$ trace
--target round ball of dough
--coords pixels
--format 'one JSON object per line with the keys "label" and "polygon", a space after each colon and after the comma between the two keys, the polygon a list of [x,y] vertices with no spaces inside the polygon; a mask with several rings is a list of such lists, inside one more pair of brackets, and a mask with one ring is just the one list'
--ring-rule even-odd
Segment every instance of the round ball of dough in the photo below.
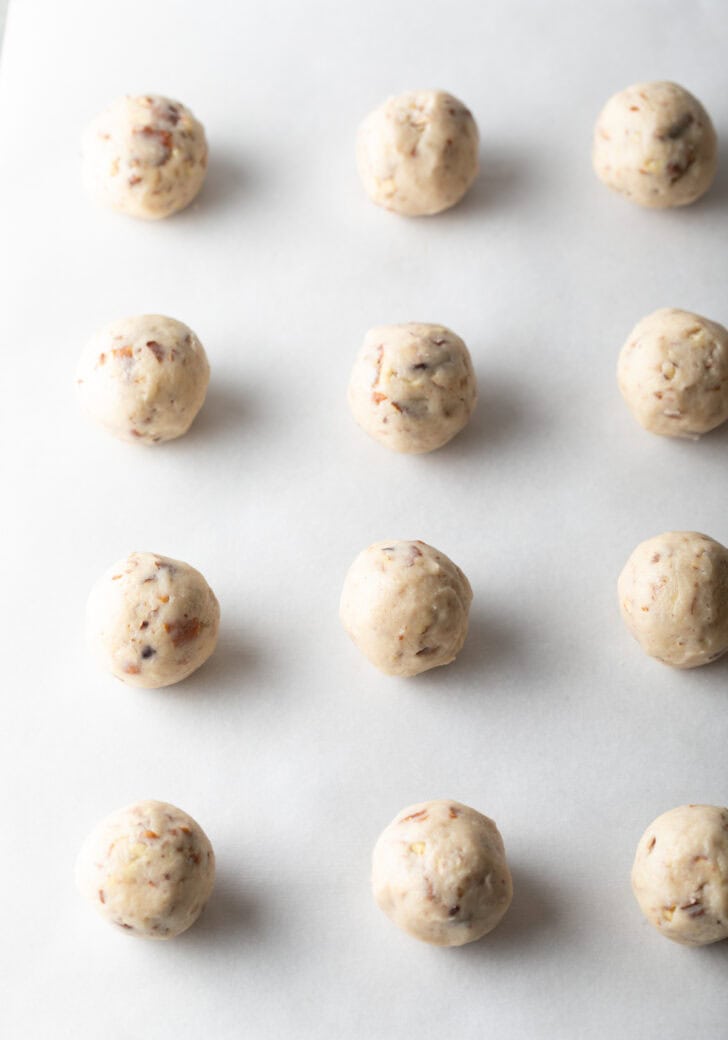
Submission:
{"label": "round ball of dough", "polygon": [[469,608],[472,601],[472,589],[463,572],[444,554],[421,541],[382,541],[372,545],[359,554],[352,564],[345,579],[340,604],[340,616],[343,626],[359,650],[380,670],[388,675],[409,676],[452,662],[462,647],[467,634]]}
{"label": "round ball of dough", "polygon": [[115,321],[96,332],[83,350],[78,366],[76,383],[81,406],[88,415],[120,439],[148,444],[158,443],[179,437],[186,433],[203,404],[209,381],[210,370],[205,350],[194,332],[181,322],[161,315],[141,315]]}
{"label": "round ball of dough", "polygon": [[677,309],[665,308],[652,313],[636,325],[620,353],[617,374],[620,391],[635,418],[646,429],[657,434],[695,439],[728,419],[728,329],[699,315]]}
{"label": "round ball of dough", "polygon": [[214,651],[217,641],[220,617],[218,601],[201,573],[186,563],[155,554],[134,552],[108,569],[91,590],[86,611],[86,632],[89,645],[103,666],[128,685],[145,688],[157,688],[173,684],[186,678],[206,661]]}
{"label": "round ball of dough", "polygon": [[649,922],[668,938],[685,945],[700,946],[728,938],[728,808],[705,805],[684,805],[662,814],[647,828],[638,845],[631,876],[633,892],[642,911]]}
{"label": "round ball of dough", "polygon": [[215,861],[212,846],[199,824],[183,811],[165,802],[146,800],[117,811],[99,823],[83,844],[76,865],[76,878],[78,889],[106,920],[135,936],[154,939],[170,939],[188,929],[200,915],[213,889],[215,874]]}
{"label": "round ball of dough", "polygon": [[348,401],[355,420],[373,438],[394,451],[416,454],[433,451],[451,440],[467,423],[476,403],[477,385],[469,352],[464,342],[445,326],[419,323],[373,327],[367,334],[351,375],[348,391]]}
{"label": "round ball of dough", "polygon": [[593,165],[598,177],[609,187],[644,207],[664,208],[690,204],[705,193],[713,181],[717,166],[717,138],[710,118],[700,102],[685,89],[671,82],[638,83],[613,96],[604,107],[594,128]]}
{"label": "round ball of dough", "polygon": [[390,98],[366,117],[358,130],[356,148],[358,170],[365,189],[374,203],[398,213],[413,216],[436,214],[456,204],[473,184],[478,171],[478,130],[473,116],[463,103],[444,91],[408,91]]}
{"label": "round ball of dough", "polygon": [[437,800],[415,804],[403,809],[381,834],[373,851],[372,887],[375,901],[393,922],[414,938],[439,946],[459,946],[479,939],[497,926],[511,904],[513,888],[502,839],[494,821],[457,801]]}
{"label": "round ball of dough", "polygon": [[621,612],[625,624],[647,654],[677,668],[692,668],[712,662],[728,651],[728,550],[708,536],[694,532],[667,532],[639,544],[629,558],[619,578],[618,589]]}
{"label": "round ball of dough", "polygon": [[82,142],[83,179],[87,191],[98,203],[135,217],[156,219],[168,216],[187,206],[200,191],[206,172],[208,151],[203,127],[183,104],[160,96],[124,96],[92,120],[84,132]]}

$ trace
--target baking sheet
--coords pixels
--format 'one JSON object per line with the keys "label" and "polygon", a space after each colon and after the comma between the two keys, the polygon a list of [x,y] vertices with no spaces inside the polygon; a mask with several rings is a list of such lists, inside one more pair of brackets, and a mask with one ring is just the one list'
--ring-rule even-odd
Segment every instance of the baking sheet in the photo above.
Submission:
{"label": "baking sheet", "polygon": [[[681,675],[645,658],[623,629],[616,610],[615,577],[636,542],[667,529],[698,529],[728,543],[724,430],[695,443],[670,443],[642,432],[625,411],[613,379],[617,352],[635,321],[658,306],[682,306],[726,322],[727,154],[711,194],[683,212],[643,212],[605,190],[590,173],[590,127],[607,96],[637,79],[672,78],[696,92],[728,137],[723,65],[726,6],[716,2],[478,2],[467,0],[271,3],[12,0],[0,74],[0,341],[3,351],[3,722],[0,731],[4,824],[0,1026],[7,1038],[378,1037],[676,1038],[725,1036],[727,944],[690,951],[661,940],[641,918],[628,888],[637,838],[656,814],[687,801],[726,803],[726,662]],[[496,933],[457,951],[432,949],[403,936],[375,909],[368,892],[369,852],[379,832],[406,803],[451,796],[494,816],[503,834],[516,883],[513,906]],[[171,944],[137,943],[105,926],[73,891],[72,864],[85,833],[109,811],[145,796],[170,800],[200,820],[218,852],[219,886],[199,925]],[[163,691],[134,691],[95,671],[81,642],[85,596],[99,572],[134,548],[183,558],[202,570],[220,598],[224,623],[216,656],[184,684]],[[458,662],[409,682],[379,676],[348,642],[336,619],[340,586],[351,559],[372,540],[420,537],[448,553],[467,572],[475,591],[471,634]],[[85,422],[74,404],[74,363],[88,334],[109,319],[151,310],[187,321],[206,344],[213,371],[209,400],[188,437],[155,450],[117,443]],[[367,439],[348,416],[344,391],[353,357],[370,325],[410,320],[445,322],[469,342],[480,382],[480,404],[468,431],[432,457],[396,457]],[[197,205],[153,226],[94,210],[80,191],[78,138],[85,121],[119,94],[154,91],[182,99],[206,125],[211,151],[209,178]],[[434,219],[404,220],[371,206],[357,182],[351,141],[358,121],[387,95],[415,86],[443,86],[468,102],[482,129],[482,174],[463,205]]]}

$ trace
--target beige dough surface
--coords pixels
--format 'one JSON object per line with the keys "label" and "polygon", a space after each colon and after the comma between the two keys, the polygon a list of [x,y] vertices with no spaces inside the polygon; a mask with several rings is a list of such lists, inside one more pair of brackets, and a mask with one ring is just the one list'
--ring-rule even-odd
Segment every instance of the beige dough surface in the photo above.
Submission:
{"label": "beige dough surface", "polygon": [[617,375],[620,391],[632,414],[645,429],[661,435],[694,439],[723,423],[728,417],[728,331],[721,325],[694,313],[666,307],[648,315],[633,329],[619,356]]}
{"label": "beige dough surface", "polygon": [[403,809],[381,834],[373,850],[372,885],[375,902],[393,922],[414,938],[439,946],[458,946],[477,940],[495,928],[510,906],[513,888],[502,839],[494,821],[457,801],[436,800],[416,804]]}
{"label": "beige dough surface", "polygon": [[210,370],[205,350],[194,332],[181,322],[163,315],[140,315],[115,321],[97,331],[84,348],[77,367],[76,384],[81,407],[91,418],[120,439],[145,444],[154,444],[177,438],[186,433],[203,404],[209,382]]}
{"label": "beige dough surface", "polygon": [[342,625],[358,648],[380,671],[392,676],[413,676],[429,669],[450,663],[459,652],[466,638],[472,590],[463,572],[443,553],[421,541],[392,541],[375,542],[356,557],[347,574],[341,595],[340,614]]}
{"label": "beige dough surface", "polygon": [[369,197],[378,205],[401,214],[413,216],[435,214],[456,204],[468,190],[477,176],[479,136],[474,117],[461,101],[442,91],[422,90],[406,92],[390,98],[366,117],[357,132],[356,153],[359,174]]}
{"label": "beige dough surface", "polygon": [[367,333],[351,374],[348,391],[350,409],[357,423],[373,438],[394,451],[415,454],[429,452],[441,447],[461,431],[468,421],[476,403],[477,386],[469,351],[461,338],[442,325],[417,323],[374,327]]}
{"label": "beige dough surface", "polygon": [[163,687],[183,680],[203,664],[214,651],[217,641],[220,617],[218,601],[202,574],[186,563],[155,554],[134,552],[108,569],[94,585],[89,597],[86,614],[86,633],[89,646],[101,665],[128,685],[146,688]]}
{"label": "beige dough surface", "polygon": [[647,654],[677,668],[692,668],[712,662],[728,651],[728,549],[704,534],[678,531],[665,533],[647,540],[638,545],[629,558],[618,580],[618,592],[621,612],[625,624]]}
{"label": "beige dough surface", "polygon": [[186,107],[180,103],[157,95],[123,96],[94,118],[85,130],[82,140],[83,181],[87,192],[100,204],[135,217],[153,219],[166,217],[187,206],[199,192],[206,174],[208,151],[203,127]]}
{"label": "beige dough surface", "polygon": [[647,829],[639,841],[632,871],[632,889],[646,919],[666,937],[681,944],[700,946],[728,938],[728,809],[709,805],[684,805],[662,814]]}
{"label": "beige dough surface", "polygon": [[197,920],[212,892],[215,876],[215,859],[210,841],[197,823],[183,811],[167,803],[148,799],[119,810],[100,822],[84,842],[76,863],[77,888],[106,920],[134,936],[155,939],[169,939],[185,931]]}
{"label": "beige dough surface", "polygon": [[717,167],[717,139],[711,120],[701,103],[689,92],[675,83],[658,81],[633,85],[611,97],[600,114],[595,127],[592,157],[596,175],[609,187],[643,206],[655,209],[691,204],[711,186]]}

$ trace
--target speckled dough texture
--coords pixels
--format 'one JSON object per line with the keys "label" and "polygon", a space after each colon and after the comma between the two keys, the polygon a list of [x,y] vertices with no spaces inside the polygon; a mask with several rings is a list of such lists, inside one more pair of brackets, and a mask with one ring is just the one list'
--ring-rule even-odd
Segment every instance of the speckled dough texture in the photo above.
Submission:
{"label": "speckled dough texture", "polygon": [[665,533],[642,542],[631,554],[619,578],[618,591],[621,613],[627,627],[647,654],[677,668],[692,668],[712,662],[728,651],[728,549],[704,534],[678,531]]}
{"label": "speckled dough texture", "polygon": [[76,878],[78,889],[107,921],[134,936],[153,939],[169,939],[185,931],[197,920],[212,892],[215,875],[214,853],[209,840],[199,825],[183,811],[167,803],[149,799],[121,809],[99,823],[82,846],[76,865]]}
{"label": "speckled dough texture", "polygon": [[123,96],[92,120],[84,132],[82,142],[83,179],[86,190],[100,204],[135,217],[153,219],[166,217],[186,207],[199,192],[206,174],[208,151],[203,127],[187,108],[179,102],[155,95]]}
{"label": "speckled dough texture", "polygon": [[726,808],[707,805],[686,805],[671,810],[658,817],[647,829],[638,844],[632,872],[632,888],[640,908],[649,922],[668,938],[685,945],[700,946],[728,938],[728,812]]}
{"label": "speckled dough texture", "polygon": [[378,326],[368,332],[354,365],[348,388],[348,401],[356,422],[373,438],[394,451],[415,454],[433,451],[450,441],[467,423],[476,404],[477,386],[469,351],[462,339],[443,325],[414,323]]}
{"label": "speckled dough texture", "polygon": [[421,541],[385,541],[372,544],[357,556],[347,573],[340,602],[340,616],[343,626],[357,647],[380,671],[393,676],[412,676],[453,661],[465,642],[472,591],[464,573],[444,554]]}
{"label": "speckled dough texture", "polygon": [[665,308],[652,313],[636,325],[620,353],[617,374],[619,389],[632,414],[645,429],[661,435],[694,439],[723,423],[728,417],[728,331],[721,325],[694,313],[672,308]]}
{"label": "speckled dough texture", "polygon": [[86,631],[88,644],[101,666],[129,685],[146,688],[164,687],[183,680],[203,664],[214,651],[217,641],[220,617],[218,601],[201,573],[186,563],[155,554],[135,552],[110,567],[95,584],[89,596],[86,615]]}
{"label": "speckled dough texture", "polygon": [[210,370],[205,350],[194,332],[180,321],[160,315],[141,315],[118,320],[97,331],[84,348],[77,368],[76,382],[80,405],[87,415],[120,439],[138,443],[155,444],[177,438],[186,433],[203,404],[209,382]]}
{"label": "speckled dough texture", "polygon": [[502,839],[494,821],[457,801],[436,800],[416,804],[403,809],[381,834],[373,850],[372,885],[375,902],[393,922],[414,938],[439,946],[459,946],[479,939],[495,928],[510,906],[513,888]]}
{"label": "speckled dough texture", "polygon": [[356,145],[357,164],[363,185],[372,201],[385,208],[404,215],[415,216],[436,214],[456,204],[471,186],[478,172],[478,130],[473,116],[461,101],[442,91],[421,90],[407,92],[390,98],[366,117],[358,131]]}
{"label": "speckled dough texture", "polygon": [[700,102],[685,89],[672,82],[637,83],[610,98],[599,116],[595,128],[592,158],[595,172],[606,185],[641,205],[653,208],[665,208],[692,203],[708,190],[715,176],[717,165],[717,139],[711,120]]}

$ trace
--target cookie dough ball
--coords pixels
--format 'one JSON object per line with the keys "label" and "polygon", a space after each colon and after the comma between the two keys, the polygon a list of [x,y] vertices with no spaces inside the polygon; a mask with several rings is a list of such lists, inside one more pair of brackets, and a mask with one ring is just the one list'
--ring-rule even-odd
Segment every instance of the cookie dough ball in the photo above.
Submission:
{"label": "cookie dough ball", "polygon": [[618,382],[621,393],[635,418],[646,430],[663,435],[694,439],[728,420],[728,331],[721,325],[688,311],[666,308],[652,313],[637,324],[621,351],[618,364]]}
{"label": "cookie dough ball", "polygon": [[442,91],[411,91],[390,98],[367,116],[358,130],[356,149],[358,170],[365,189],[374,203],[398,213],[413,216],[435,214],[455,205],[472,185],[478,172],[478,129],[472,114],[458,99]]}
{"label": "cookie dough ball", "polygon": [[668,532],[640,543],[630,556],[619,578],[618,589],[621,612],[625,624],[647,654],[677,668],[692,668],[712,662],[728,651],[728,550],[708,536],[693,532]]}
{"label": "cookie dough ball", "polygon": [[632,888],[640,908],[649,922],[668,938],[685,945],[700,946],[728,938],[728,808],[705,805],[685,805],[671,810],[658,817],[646,830],[639,842],[632,871]]}
{"label": "cookie dough ball", "polygon": [[203,127],[183,104],[160,96],[124,96],[92,120],[84,133],[82,142],[83,180],[87,191],[98,203],[135,217],[153,219],[166,217],[186,207],[200,191],[206,172],[208,151]]}
{"label": "cookie dough ball", "polygon": [[115,321],[96,332],[83,350],[78,366],[76,383],[81,406],[90,417],[122,440],[153,444],[175,439],[186,433],[203,404],[209,381],[210,370],[205,350],[194,332],[181,322],[161,315],[141,315]]}
{"label": "cookie dough ball", "polygon": [[457,801],[437,800],[415,804],[403,809],[381,834],[373,851],[372,887],[376,903],[393,922],[414,938],[439,946],[459,946],[479,939],[495,928],[510,906],[513,888],[502,839],[494,821]]}
{"label": "cookie dough ball", "polygon": [[348,401],[355,420],[373,438],[394,451],[416,454],[432,451],[444,445],[464,428],[476,404],[477,384],[469,352],[464,342],[453,332],[441,325],[408,323],[373,328],[367,334],[351,375],[348,392]]}
{"label": "cookie dough ball", "polygon": [[444,554],[421,541],[383,541],[372,545],[359,554],[347,572],[340,603],[340,617],[344,628],[360,651],[380,670],[388,675],[409,676],[452,662],[462,647],[467,634],[469,608],[472,601],[472,589],[463,572]]}
{"label": "cookie dough ball", "polygon": [[685,89],[671,82],[638,83],[615,95],[607,102],[596,123],[592,159],[597,176],[609,187],[643,206],[654,208],[666,208],[692,203],[708,190],[714,178],[717,166],[717,138],[709,116],[699,101]]}
{"label": "cookie dough ball", "polygon": [[101,665],[128,685],[145,688],[156,688],[170,685],[185,679],[210,657],[217,643],[220,615],[218,601],[201,573],[186,563],[151,553],[134,552],[110,568],[93,587],[87,604],[86,629],[88,643]]}
{"label": "cookie dough ball", "polygon": [[135,936],[154,939],[169,939],[185,931],[197,920],[212,892],[215,875],[215,861],[212,846],[199,824],[183,811],[165,802],[146,800],[117,811],[102,821],[87,838],[80,852],[76,866],[76,878],[78,889],[107,921]]}

